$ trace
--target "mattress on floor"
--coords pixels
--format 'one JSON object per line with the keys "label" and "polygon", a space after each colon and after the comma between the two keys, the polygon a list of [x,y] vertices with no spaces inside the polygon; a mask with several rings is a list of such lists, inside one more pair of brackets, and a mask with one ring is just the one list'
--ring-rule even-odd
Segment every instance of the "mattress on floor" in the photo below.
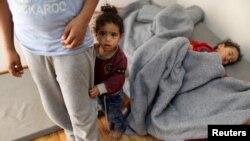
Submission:
{"label": "mattress on floor", "polygon": [[22,78],[18,78],[14,77],[9,74],[0,75],[0,131],[0,141],[27,141],[59,130],[60,128],[53,124],[47,116],[43,109],[38,91],[32,79],[28,70],[26,70]]}

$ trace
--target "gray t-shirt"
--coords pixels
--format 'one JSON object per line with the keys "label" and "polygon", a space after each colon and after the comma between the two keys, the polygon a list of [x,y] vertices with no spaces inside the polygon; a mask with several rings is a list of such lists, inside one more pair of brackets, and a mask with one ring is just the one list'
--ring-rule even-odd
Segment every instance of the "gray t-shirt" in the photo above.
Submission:
{"label": "gray t-shirt", "polygon": [[88,28],[83,42],[83,44],[78,47],[71,49],[66,49],[62,47],[61,41],[61,37],[66,26],[72,18],[73,18],[79,13],[82,8],[84,4],[84,0],[8,0],[9,6],[12,13],[14,24],[15,37],[24,48],[31,52],[39,55],[52,56],[60,55],[73,54],[79,53],[89,47],[93,46],[93,37],[90,30]]}

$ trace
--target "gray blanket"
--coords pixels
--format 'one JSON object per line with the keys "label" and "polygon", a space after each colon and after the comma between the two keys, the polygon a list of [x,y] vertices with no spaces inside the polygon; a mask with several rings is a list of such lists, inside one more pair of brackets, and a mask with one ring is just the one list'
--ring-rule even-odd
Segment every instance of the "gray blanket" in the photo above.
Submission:
{"label": "gray blanket", "polygon": [[141,135],[150,134],[160,139],[169,141],[174,140],[205,138],[207,137],[207,124],[242,124],[250,118],[250,84],[230,77],[224,77],[225,73],[224,68],[221,64],[220,56],[216,53],[201,53],[188,51],[189,42],[186,37],[189,37],[193,29],[193,23],[185,9],[177,4],[172,4],[165,7],[160,7],[144,2],[135,2],[125,8],[122,15],[125,20],[125,26],[126,30],[123,43],[121,44],[128,58],[129,64],[129,80],[131,100],[131,112],[127,119],[128,124],[127,133],[131,134],[135,133]]}

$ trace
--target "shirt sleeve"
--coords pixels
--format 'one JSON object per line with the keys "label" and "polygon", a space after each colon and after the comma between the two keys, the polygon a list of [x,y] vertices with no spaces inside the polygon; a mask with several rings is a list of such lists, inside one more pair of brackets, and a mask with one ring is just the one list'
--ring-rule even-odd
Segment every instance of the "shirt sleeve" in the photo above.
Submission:
{"label": "shirt sleeve", "polygon": [[216,50],[207,43],[205,42],[200,42],[192,40],[190,40],[191,45],[192,43],[193,49],[194,51],[201,52],[213,52]]}
{"label": "shirt sleeve", "polygon": [[98,84],[97,87],[99,91],[100,95],[107,93],[107,90],[104,84],[105,83],[100,83],[102,84]]}

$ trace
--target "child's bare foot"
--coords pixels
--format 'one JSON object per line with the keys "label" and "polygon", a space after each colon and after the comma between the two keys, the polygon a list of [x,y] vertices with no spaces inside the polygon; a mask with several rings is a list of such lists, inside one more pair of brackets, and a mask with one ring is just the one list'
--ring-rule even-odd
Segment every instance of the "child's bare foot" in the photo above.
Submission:
{"label": "child's bare foot", "polygon": [[119,141],[121,138],[123,134],[122,132],[116,131],[113,130],[110,135],[111,137],[111,141]]}
{"label": "child's bare foot", "polygon": [[106,134],[110,134],[110,131],[111,133],[110,127],[106,126],[105,128],[104,126],[104,131]]}
{"label": "child's bare foot", "polygon": [[104,129],[105,133],[110,135],[112,128],[112,124],[110,123],[106,123],[104,127]]}

